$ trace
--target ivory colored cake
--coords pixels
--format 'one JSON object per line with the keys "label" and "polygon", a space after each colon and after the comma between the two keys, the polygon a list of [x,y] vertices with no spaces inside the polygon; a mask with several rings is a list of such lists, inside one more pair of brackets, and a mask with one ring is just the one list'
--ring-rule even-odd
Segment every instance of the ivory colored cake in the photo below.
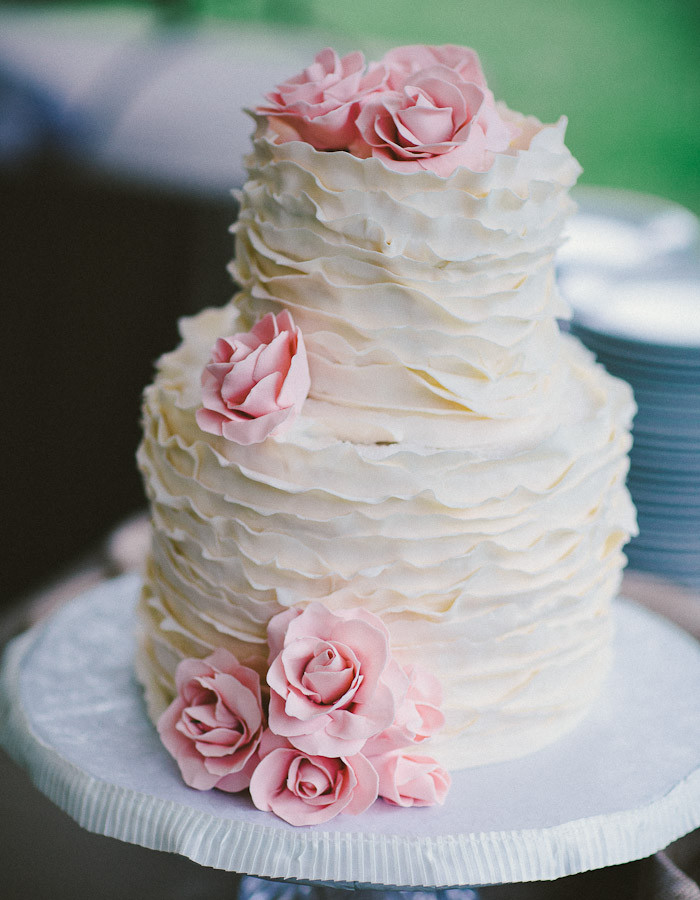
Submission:
{"label": "ivory colored cake", "polygon": [[[234,279],[241,289],[224,308],[210,309],[181,323],[182,344],[159,361],[155,382],[145,392],[143,442],[137,455],[152,508],[152,544],[141,601],[137,668],[154,722],[175,697],[175,667],[184,658],[203,658],[222,647],[262,674],[268,651],[266,625],[277,613],[318,601],[335,613],[360,607],[382,619],[397,663],[427,668],[442,684],[445,727],[423,745],[447,770],[496,762],[533,752],[571,729],[590,708],[609,670],[611,638],[610,604],[619,587],[626,543],[636,524],[625,483],[633,402],[628,386],[608,375],[582,346],[556,325],[568,313],[555,285],[554,256],[573,205],[567,194],[581,170],[564,143],[565,120],[547,126],[494,104],[472,51],[449,48],[402,48],[360,71],[355,53],[343,60],[321,54],[311,68],[276,91],[255,113],[256,128],[235,231]],[[280,429],[248,444],[202,427],[203,375],[218,339],[249,332],[268,314],[289,313],[303,338],[309,370],[308,395]],[[435,113],[436,134],[421,138],[426,109]],[[238,417],[244,426],[257,415],[244,410]],[[292,95],[300,86],[308,92],[300,103]]]}

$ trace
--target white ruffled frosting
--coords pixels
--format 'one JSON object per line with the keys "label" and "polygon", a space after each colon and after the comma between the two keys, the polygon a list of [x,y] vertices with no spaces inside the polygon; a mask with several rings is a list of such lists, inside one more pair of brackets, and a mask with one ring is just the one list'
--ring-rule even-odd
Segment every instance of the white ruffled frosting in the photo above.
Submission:
{"label": "white ruffled frosting", "polygon": [[242,191],[233,274],[242,291],[237,300],[248,328],[265,312],[288,308],[305,336],[312,378],[310,416],[326,425],[337,438],[366,443],[401,441],[425,443],[427,432],[434,446],[461,448],[488,440],[512,442],[515,433],[540,437],[551,407],[551,395],[564,380],[556,318],[568,314],[554,283],[552,263],[564,221],[573,207],[567,193],[581,169],[563,144],[565,120],[545,129],[530,119],[520,122],[528,150],[499,155],[489,172],[477,174],[461,167],[448,180],[428,172],[408,174],[390,171],[378,160],[356,158],[346,153],[323,153],[302,142],[272,143],[260,123],[249,165],[250,179]]}
{"label": "white ruffled frosting", "polygon": [[[523,119],[520,140],[483,175],[459,168],[448,180],[426,172],[407,174],[389,171],[377,160],[320,152],[301,142],[272,143],[259,123],[236,231],[235,276],[242,290],[231,305],[182,322],[182,346],[161,359],[155,383],[145,393],[143,442],[138,454],[153,511],[153,541],[141,606],[142,631],[138,667],[154,718],[172,696],[174,669],[183,656],[203,656],[222,645],[245,661],[266,656],[266,622],[284,607],[320,599],[333,610],[362,604],[386,622],[397,659],[428,667],[443,683],[447,726],[428,749],[451,769],[512,758],[544,745],[572,726],[588,708],[607,671],[610,641],[609,602],[617,590],[624,561],[622,548],[635,528],[634,512],[624,485],[633,403],[628,386],[608,376],[576,341],[560,333],[554,318],[566,314],[553,281],[553,256],[570,203],[567,192],[580,170],[563,144],[564,122],[549,127]],[[201,401],[200,374],[216,338],[249,329],[264,313],[290,309],[306,340],[313,384],[301,416],[287,435],[248,447],[202,432],[194,420]]]}

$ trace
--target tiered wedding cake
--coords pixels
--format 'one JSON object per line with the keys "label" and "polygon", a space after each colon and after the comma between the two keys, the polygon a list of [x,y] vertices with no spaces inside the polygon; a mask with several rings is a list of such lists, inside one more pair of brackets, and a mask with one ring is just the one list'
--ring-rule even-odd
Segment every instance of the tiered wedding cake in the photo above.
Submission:
{"label": "tiered wedding cake", "polygon": [[[447,770],[496,762],[534,751],[571,729],[594,700],[609,667],[611,606],[625,561],[622,549],[636,524],[625,484],[633,403],[629,387],[607,375],[577,341],[559,331],[556,319],[567,315],[554,283],[554,255],[572,205],[567,193],[581,171],[564,144],[565,121],[546,126],[493,103],[474,52],[450,46],[399,48],[368,69],[358,53],[341,59],[325,50],[305,73],[278,87],[258,110],[248,180],[241,194],[233,273],[241,290],[229,304],[181,322],[183,344],[159,361],[157,377],[145,393],[143,442],[138,456],[153,511],[153,539],[141,604],[141,637],[137,665],[154,721],[173,700],[177,664],[227,651],[263,677],[303,610],[386,630],[391,660],[415,686],[412,711],[437,710],[435,678],[442,688],[443,728],[414,729],[414,739]],[[171,727],[184,708],[195,709],[174,740],[209,751],[186,730],[214,728],[200,713],[213,688],[199,672],[201,695],[171,706]],[[309,702],[352,712],[352,703],[324,696],[311,668],[287,675]],[[290,717],[292,689],[270,675],[271,692]],[[279,728],[275,738],[313,755],[295,727]],[[347,645],[311,629],[329,659]],[[363,651],[355,647],[349,664],[358,678]],[[268,635],[268,621],[282,622]]]}

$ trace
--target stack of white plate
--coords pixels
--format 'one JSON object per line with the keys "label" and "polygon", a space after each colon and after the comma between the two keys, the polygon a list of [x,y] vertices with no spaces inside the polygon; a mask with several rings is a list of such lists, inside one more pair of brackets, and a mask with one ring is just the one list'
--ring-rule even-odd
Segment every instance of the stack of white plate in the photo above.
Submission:
{"label": "stack of white plate", "polygon": [[[575,310],[570,328],[596,355],[609,371],[632,385],[639,410],[633,428],[634,442],[628,484],[638,511],[640,532],[627,549],[631,567],[652,572],[700,589],[700,262],[695,244],[677,259],[647,256],[647,263],[622,267],[586,255],[586,246],[577,246],[574,227],[569,251],[561,266],[561,288]],[[650,230],[639,224],[639,243],[642,248]],[[630,221],[626,221],[626,241],[635,235]],[[608,233],[617,226],[614,216],[607,220]],[[578,228],[579,240],[585,233],[585,227]]]}

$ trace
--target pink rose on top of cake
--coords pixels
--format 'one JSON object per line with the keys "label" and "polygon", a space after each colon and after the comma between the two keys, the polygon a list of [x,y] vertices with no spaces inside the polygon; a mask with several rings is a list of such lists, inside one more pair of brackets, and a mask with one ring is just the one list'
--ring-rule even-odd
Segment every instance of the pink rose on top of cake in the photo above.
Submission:
{"label": "pink rose on top of cake", "polygon": [[265,97],[269,104],[258,107],[257,112],[268,117],[271,127],[282,141],[303,140],[320,150],[346,149],[355,138],[354,122],[360,97],[369,91],[379,87],[384,76],[383,70],[375,68],[366,73],[363,54],[357,51],[340,58],[334,50],[327,48],[316,55],[314,62],[301,73],[280,84]]}
{"label": "pink rose on top of cake", "polygon": [[251,779],[250,792],[253,802],[258,809],[271,812],[293,825],[311,825],[325,822],[342,812],[354,815],[362,814],[378,797],[378,777],[374,768],[362,754],[331,758],[308,754],[294,747],[284,738],[267,731],[263,736],[260,748],[261,759]]}
{"label": "pink rose on top of cake", "polygon": [[310,387],[309,367],[303,337],[286,310],[275,316],[269,312],[249,332],[218,339],[213,349],[211,358],[202,374],[202,407],[196,413],[196,421],[202,430],[244,445],[260,443],[269,436],[279,436],[289,429],[301,409]]}
{"label": "pink rose on top of cake", "polygon": [[257,751],[263,731],[264,722],[259,676],[254,670],[240,664],[232,654],[223,649],[218,649],[204,660],[188,658],[181,661],[176,670],[177,696],[161,716],[157,727],[163,744],[177,762],[185,783],[199,790],[207,790],[215,787],[223,791],[236,792],[247,788],[258,760]]}
{"label": "pink rose on top of cake", "polygon": [[386,53],[379,65],[385,66],[388,71],[386,80],[388,88],[394,90],[401,89],[406,77],[416,72],[438,65],[444,66],[452,70],[465,81],[476,85],[485,91],[487,85],[478,54],[470,48],[456,45],[431,46],[427,45],[407,45],[392,49]]}
{"label": "pink rose on top of cake", "polygon": [[405,807],[416,806],[425,806],[444,803],[451,781],[449,774],[432,758],[398,750],[375,757],[370,757],[370,761],[378,775],[379,780],[378,795],[394,805]]}
{"label": "pink rose on top of cake", "polygon": [[408,172],[426,169],[447,178],[459,165],[477,172],[489,170],[495,153],[507,150],[514,131],[500,116],[492,94],[487,88],[476,53],[448,45],[444,47],[424,47],[416,45],[397,49],[388,53],[382,62],[388,72],[384,89],[362,98],[356,124],[359,137],[350,150],[358,156],[379,158],[390,168]]}
{"label": "pink rose on top of cake", "polygon": [[270,691],[269,724],[273,733],[287,737],[292,745],[309,754],[331,757],[348,757],[360,752],[367,740],[390,726],[408,688],[408,680],[390,654],[388,632],[379,618],[360,608],[334,613],[318,602],[313,602],[302,611],[291,609],[272,618],[268,625],[268,641],[270,648],[270,665],[267,676]]}

